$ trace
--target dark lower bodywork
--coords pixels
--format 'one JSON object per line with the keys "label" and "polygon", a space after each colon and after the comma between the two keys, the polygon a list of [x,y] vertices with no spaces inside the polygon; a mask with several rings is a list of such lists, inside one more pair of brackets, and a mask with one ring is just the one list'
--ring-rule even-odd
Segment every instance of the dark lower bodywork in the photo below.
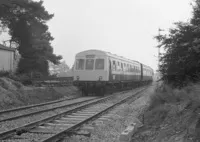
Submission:
{"label": "dark lower bodywork", "polygon": [[109,70],[109,77],[108,81],[99,81],[101,80],[93,81],[83,81],[75,80],[73,84],[79,88],[82,92],[85,95],[92,94],[100,96],[104,95],[105,93],[110,91],[111,90],[116,90],[126,88],[133,88],[137,87],[141,85],[147,84],[153,81],[153,76],[148,76],[143,73],[143,66],[144,65],[140,64],[140,72],[137,72],[137,76],[135,73],[135,75],[121,72],[122,73],[116,73],[112,72],[111,67],[110,65]]}

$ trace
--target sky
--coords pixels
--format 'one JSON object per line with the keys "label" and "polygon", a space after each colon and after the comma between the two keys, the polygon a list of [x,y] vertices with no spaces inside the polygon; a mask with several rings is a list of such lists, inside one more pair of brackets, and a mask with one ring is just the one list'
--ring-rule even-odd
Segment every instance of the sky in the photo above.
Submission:
{"label": "sky", "polygon": [[154,70],[157,69],[157,57],[158,51],[156,47],[157,41],[152,38],[158,34],[158,27],[166,30],[173,26],[173,22],[184,21],[188,21],[192,14],[192,8],[190,5],[191,0],[58,0],[44,0],[44,5],[47,11],[54,14],[54,18],[47,22],[49,26],[49,30],[55,39],[52,43],[55,53],[63,56],[63,58],[70,67],[73,65],[75,59],[75,55],[79,52],[90,49],[98,49],[113,53],[130,59],[135,60],[152,67]]}

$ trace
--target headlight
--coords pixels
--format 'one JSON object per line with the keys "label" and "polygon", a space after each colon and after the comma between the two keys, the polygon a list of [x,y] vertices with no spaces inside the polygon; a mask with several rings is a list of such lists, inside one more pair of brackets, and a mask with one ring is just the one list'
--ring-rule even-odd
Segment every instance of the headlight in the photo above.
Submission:
{"label": "headlight", "polygon": [[79,80],[79,76],[75,77],[78,79],[76,80]]}
{"label": "headlight", "polygon": [[102,80],[102,76],[99,76],[99,80],[101,81]]}

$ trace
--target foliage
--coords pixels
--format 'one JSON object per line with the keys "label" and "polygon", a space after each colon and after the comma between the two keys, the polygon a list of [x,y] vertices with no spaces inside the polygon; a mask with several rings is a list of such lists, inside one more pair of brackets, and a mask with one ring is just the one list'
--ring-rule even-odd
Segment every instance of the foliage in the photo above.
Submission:
{"label": "foliage", "polygon": [[15,81],[19,82],[18,81],[24,84],[24,85],[28,85],[32,84],[32,82],[31,78],[28,74],[24,74],[16,75],[12,72],[8,71],[0,71],[0,78],[3,77],[7,77],[5,78],[10,79],[14,81]]}
{"label": "foliage", "polygon": [[[190,84],[187,86],[180,89],[174,88],[170,86],[165,84],[159,85],[156,87],[156,91],[151,95],[150,100],[150,104],[147,111],[145,112],[144,117],[144,125],[149,126],[157,128],[159,133],[166,133],[166,131],[165,130],[169,131],[176,130],[182,131],[182,132],[186,130],[188,131],[192,126],[194,131],[197,123],[197,127],[198,126],[197,121],[199,119],[198,114],[198,110],[200,106],[200,98],[199,94],[200,92],[199,88],[200,86],[199,82],[194,84]],[[162,129],[163,125],[166,129]],[[188,132],[187,135],[189,134]],[[157,140],[160,141],[162,140]]]}
{"label": "foliage", "polygon": [[43,5],[43,1],[38,2],[30,0],[3,0],[0,4],[0,19],[1,25],[0,25],[2,29],[6,27],[9,29],[9,33],[11,36],[11,42],[17,43],[19,52],[21,56],[18,69],[18,73],[26,73],[39,72],[44,75],[48,75],[48,60],[54,63],[54,64],[58,64],[60,59],[63,57],[53,54],[53,49],[50,43],[53,39],[53,38],[48,30],[48,26],[46,24],[47,21],[51,19],[54,15],[48,13],[45,9]]}
{"label": "foliage", "polygon": [[51,63],[49,63],[49,66],[50,74],[54,75],[58,75],[59,76],[61,74],[66,74],[69,70],[69,66],[65,63],[67,62],[63,61],[58,65],[55,65]]}
{"label": "foliage", "polygon": [[163,78],[162,79],[168,83],[171,84],[176,87],[182,87],[186,85],[190,82],[197,82],[200,78],[200,24],[200,0],[195,0],[196,4],[193,8],[193,16],[190,21],[190,22],[187,23],[181,22],[174,23],[176,27],[169,30],[169,34],[161,35],[159,33],[159,35],[155,37],[159,43],[158,48],[162,47],[164,48],[166,52],[160,59],[161,65],[159,66],[159,70],[161,73]]}
{"label": "foliage", "polygon": [[18,78],[13,72],[9,71],[0,71],[0,77],[6,77],[11,79],[17,81],[19,80],[19,76]]}
{"label": "foliage", "polygon": [[7,77],[5,78],[10,79],[18,82],[18,81],[25,85],[30,85],[34,82],[32,82],[34,78],[35,79],[42,78],[44,76],[39,72],[31,72],[31,74],[27,73],[20,74],[16,75],[14,72],[8,71],[0,71],[0,78],[3,77]]}

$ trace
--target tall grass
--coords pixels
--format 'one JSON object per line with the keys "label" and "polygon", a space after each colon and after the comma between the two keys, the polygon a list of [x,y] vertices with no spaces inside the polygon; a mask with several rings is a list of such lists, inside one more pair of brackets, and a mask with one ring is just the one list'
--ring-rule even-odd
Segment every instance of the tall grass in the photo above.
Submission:
{"label": "tall grass", "polygon": [[183,131],[186,130],[188,131],[188,128],[192,125],[196,132],[196,125],[197,124],[193,125],[198,119],[196,109],[197,111],[200,107],[200,84],[191,84],[181,89],[171,89],[174,88],[169,85],[161,84],[163,85],[158,86],[156,89],[155,93],[151,96],[150,101],[150,105],[147,111],[144,116],[145,120],[144,122],[147,127],[153,127],[160,128],[160,126],[168,123],[174,127],[171,129],[175,129],[179,130],[182,129]]}
{"label": "tall grass", "polygon": [[156,89],[155,94],[151,96],[149,110],[153,110],[153,109],[162,105],[176,105],[184,107],[190,106],[190,109],[195,109],[200,106],[200,84],[192,84],[184,88],[180,89],[171,89],[173,88],[168,85],[165,85],[163,84]]}

